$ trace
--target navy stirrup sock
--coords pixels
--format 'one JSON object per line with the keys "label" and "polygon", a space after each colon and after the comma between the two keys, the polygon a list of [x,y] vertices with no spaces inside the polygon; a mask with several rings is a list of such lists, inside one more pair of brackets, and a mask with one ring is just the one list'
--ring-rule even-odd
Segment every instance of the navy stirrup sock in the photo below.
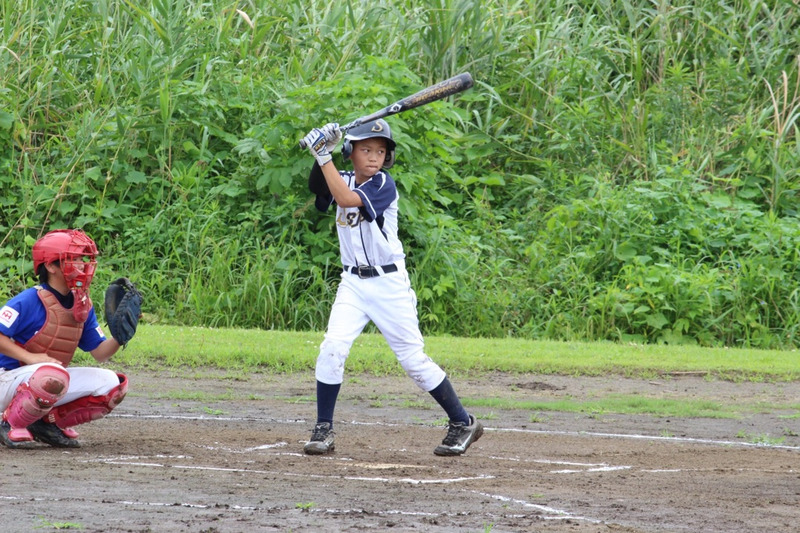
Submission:
{"label": "navy stirrup sock", "polygon": [[317,381],[317,423],[324,422],[329,422],[333,428],[333,415],[337,398],[342,384],[330,385]]}
{"label": "navy stirrup sock", "polygon": [[449,379],[446,376],[441,384],[429,392],[432,396],[446,412],[451,422],[462,422],[469,427],[471,421],[469,415],[462,405],[460,400],[455,392]]}

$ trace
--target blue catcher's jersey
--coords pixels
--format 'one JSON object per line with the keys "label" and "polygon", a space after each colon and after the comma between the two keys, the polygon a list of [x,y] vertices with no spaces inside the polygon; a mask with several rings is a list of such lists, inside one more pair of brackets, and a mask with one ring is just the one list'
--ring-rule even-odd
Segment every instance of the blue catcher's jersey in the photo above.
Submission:
{"label": "blue catcher's jersey", "polygon": [[[46,321],[46,310],[38,295],[35,286],[27,289],[10,299],[0,310],[0,333],[10,338],[19,344],[24,345],[39,331]],[[86,320],[78,347],[83,351],[90,352],[99,346],[106,338],[98,322],[94,307],[92,307]],[[0,353],[0,368],[8,370],[17,368],[21,365],[18,360]],[[43,285],[45,290],[50,290],[63,304],[64,296],[51,289],[47,285]]]}

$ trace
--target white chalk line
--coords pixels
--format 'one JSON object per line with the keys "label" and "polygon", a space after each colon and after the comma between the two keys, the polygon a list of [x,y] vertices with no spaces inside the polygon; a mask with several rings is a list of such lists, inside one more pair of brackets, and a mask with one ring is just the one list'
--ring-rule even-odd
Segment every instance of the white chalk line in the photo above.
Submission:
{"label": "white chalk line", "polygon": [[270,422],[277,423],[284,423],[288,424],[297,423],[307,424],[309,422],[304,419],[285,419],[271,418],[249,417],[233,417],[215,416],[199,415],[195,416],[181,415],[150,415],[138,414],[112,413],[105,418],[123,418],[146,419],[160,419],[191,420],[218,421],[233,421],[237,422],[242,421]]}
{"label": "white chalk line", "polygon": [[[434,479],[396,478],[361,476],[349,476],[314,474],[304,474],[292,472],[280,472],[279,474],[288,477],[302,477],[316,479],[341,480],[364,482],[392,483],[418,485],[443,485],[494,479],[494,475],[484,475]],[[134,459],[147,459],[140,456],[121,456],[119,457],[98,458],[85,461],[133,467],[152,468],[174,468],[188,470],[201,470],[256,474],[274,475],[279,472],[251,469],[177,464],[173,465],[143,460],[138,461]],[[500,495],[488,494],[477,491],[469,491],[475,494],[496,500],[513,503],[545,514],[542,518],[548,520],[571,519],[600,523],[602,521],[574,515],[567,511],[539,505]],[[418,513],[400,510],[386,510],[373,512],[379,514],[392,514],[430,516],[442,515],[439,513]],[[163,506],[176,505],[156,502],[117,501],[121,505]],[[422,468],[422,465],[378,464],[380,465],[368,465],[373,468],[394,468],[410,466]],[[160,455],[152,457],[164,459],[184,459],[191,458],[184,455],[169,456]],[[200,504],[179,503],[181,507],[207,508],[211,506]],[[353,513],[359,510],[349,510],[343,511],[326,509],[325,513]],[[238,506],[242,510],[259,510],[252,507]],[[363,466],[363,463],[353,463],[353,466]],[[588,466],[603,466],[599,464],[592,464]],[[255,450],[262,447],[254,447],[250,450]],[[581,463],[571,463],[577,466]]]}
{"label": "white chalk line", "polygon": [[[596,432],[549,430],[535,430],[516,428],[489,428],[485,431],[587,437],[629,439],[662,442],[677,442],[701,444],[725,447],[736,447],[800,451],[800,447],[793,446],[686,437],[674,437]],[[328,476],[316,474],[284,473],[285,476],[344,480],[365,482],[421,484],[445,484],[484,479],[490,479],[495,476],[485,476],[458,478],[425,480],[410,478],[395,479],[382,477],[348,476]],[[470,491],[481,496],[518,505],[526,509],[533,509],[543,514],[542,520],[563,520],[567,519],[601,524],[602,520],[572,514],[568,511],[541,505],[506,496],[475,491]],[[134,418],[222,421],[255,421],[267,423],[309,424],[306,419],[269,419],[249,417],[190,416],[174,415],[130,415],[120,414],[115,416]],[[556,474],[573,474],[630,470],[632,466],[622,465],[614,466],[602,463],[577,463],[542,460],[532,460],[537,462],[579,467],[572,469],[568,468],[549,471]],[[261,474],[277,474],[273,471],[265,471],[211,467],[177,465],[172,468],[203,469]],[[228,448],[223,449],[234,454],[287,446],[282,442],[277,444],[253,447],[246,450],[238,451]],[[398,423],[351,421],[351,425],[395,427],[406,425]],[[157,463],[112,462],[108,464],[123,464],[129,466],[158,467],[171,467]],[[688,470],[684,469],[641,469],[644,473],[679,473]],[[398,510],[386,510],[384,511],[370,511],[374,514],[393,514],[412,515],[421,514]],[[359,513],[357,509],[345,510],[336,510],[326,509],[324,513]],[[305,454],[284,452],[280,455],[292,455],[305,458]],[[497,458],[495,459],[514,460],[521,461],[517,458]],[[421,513],[427,516],[436,516],[436,513]],[[253,508],[241,507],[245,510]]]}
{"label": "white chalk line", "polygon": [[595,432],[575,431],[543,430],[533,430],[514,428],[485,428],[485,431],[494,431],[528,433],[534,434],[553,435],[576,436],[585,436],[605,438],[613,438],[670,442],[677,442],[714,445],[728,447],[741,447],[800,451],[800,446],[794,446],[766,443],[757,443],[723,440],[699,438],[685,437],[673,437],[635,434],[626,434]]}
{"label": "white chalk line", "polygon": [[[626,434],[582,431],[546,430],[535,430],[519,428],[501,428],[485,427],[483,431],[496,432],[525,433],[543,435],[563,435],[561,436],[612,438],[655,441],[660,442],[672,442],[704,444],[726,447],[738,447],[800,451],[800,446],[795,446],[767,443],[758,443],[700,438],[661,436],[637,434]],[[256,421],[266,423],[309,424],[306,419],[286,419],[242,417],[164,415],[111,414],[108,417],[151,419],[198,420],[211,421]],[[356,425],[394,427],[401,427],[407,424],[378,422],[367,422],[352,420],[349,424]],[[424,426],[428,427],[440,427],[438,426]]]}
{"label": "white chalk line", "polygon": [[162,463],[125,460],[111,458],[101,459],[90,460],[85,462],[95,462],[118,465],[161,468],[171,468],[191,470],[200,470],[258,474],[278,474],[289,477],[304,477],[316,479],[331,479],[338,480],[343,479],[353,481],[367,481],[387,483],[400,483],[417,485],[434,484],[448,484],[479,480],[494,479],[494,475],[483,475],[464,477],[431,479],[397,478],[357,476],[326,475],[322,474],[304,474],[292,472],[279,472],[268,470],[259,470],[255,469],[175,464],[173,465]]}
{"label": "white chalk line", "polygon": [[[332,514],[344,516],[349,515],[361,515],[365,514],[383,516],[439,517],[445,516],[450,517],[457,517],[462,513],[452,512],[434,512],[410,511],[395,509],[380,510],[348,509],[318,509],[308,508],[303,512],[312,513]],[[178,507],[196,509],[219,509],[219,504],[201,504],[166,502],[152,502],[132,500],[119,500],[115,501],[104,501],[104,504],[112,503],[118,505],[140,507],[166,507],[171,508]],[[263,511],[292,510],[288,507],[259,507],[235,505],[226,505],[225,510],[254,512]],[[0,500],[17,501],[52,502],[59,502],[61,498],[33,498],[14,496],[0,496]],[[523,518],[527,515],[513,515],[517,518]],[[550,516],[543,519],[552,519]],[[479,495],[483,494],[474,492]],[[567,518],[575,518],[570,516]]]}
{"label": "white chalk line", "polygon": [[530,508],[554,516],[543,516],[542,518],[546,520],[564,520],[568,519],[573,520],[587,521],[593,523],[601,523],[603,521],[586,517],[574,515],[564,510],[538,504],[531,503],[523,500],[506,497],[506,496],[490,494],[473,490],[475,494],[505,502],[511,502],[526,508]]}
{"label": "white chalk line", "polygon": [[[683,442],[713,445],[779,449],[798,451],[800,447],[791,446],[684,437],[672,437],[594,432],[581,432],[508,428],[485,428],[490,431],[569,436],[631,439],[670,442]],[[156,455],[148,457],[128,456],[92,460],[101,463],[149,468],[171,468],[274,475],[279,472],[250,469],[191,465],[184,464],[170,465],[152,459],[191,460],[191,456],[181,455]],[[331,476],[291,473],[282,473],[287,476],[306,477],[367,482],[415,484],[448,484],[495,478],[489,475],[440,479],[393,478],[358,476]],[[514,504],[526,509],[532,509],[544,514],[541,518],[545,520],[563,520],[567,519],[602,524],[602,520],[575,515],[568,511],[496,494],[491,494],[474,490],[470,492],[483,497]],[[306,419],[269,419],[254,417],[193,416],[175,415],[137,415],[117,413],[110,416],[120,418],[222,421],[255,421],[265,423],[308,424]],[[578,467],[549,471],[562,474],[604,472],[630,469],[630,466],[613,466],[602,463],[579,463],[543,460],[530,460],[531,462]],[[217,506],[196,503],[154,502],[121,500],[114,503],[129,506],[183,507],[188,508],[205,509]],[[265,450],[274,450],[288,446],[285,441],[241,449],[226,447],[202,446],[208,449],[219,449],[229,453],[247,453]],[[452,513],[426,513],[397,510],[369,511],[379,515],[436,516],[448,515]],[[339,514],[357,514],[365,511],[356,509],[326,509],[310,511]],[[352,425],[385,426],[402,426],[407,424],[378,423],[351,421]],[[655,473],[678,473],[686,470],[676,469],[643,469],[642,472]],[[244,511],[259,511],[258,507],[231,505],[228,509]],[[21,500],[20,496],[0,496],[0,500]],[[373,465],[374,469],[395,468],[395,465]],[[305,457],[304,454],[283,452],[278,454]],[[497,458],[499,460],[521,460],[517,458]]]}
{"label": "white chalk line", "polygon": [[[153,507],[179,507],[197,509],[217,509],[219,504],[203,504],[164,502],[152,502],[133,500],[118,500],[113,502],[103,502],[126,506]],[[430,517],[443,516],[457,516],[457,513],[444,512],[438,513],[415,511],[393,510],[369,511],[369,515],[384,515],[389,516],[393,515]],[[305,512],[344,515],[356,515],[368,513],[363,509],[306,509]],[[227,505],[226,510],[247,511],[271,511],[283,509],[280,507],[259,507],[235,505]],[[11,496],[0,496],[0,500],[15,501],[31,501],[29,497]],[[62,500],[59,498],[48,499],[44,498],[33,498],[32,501],[41,502],[56,502]]]}

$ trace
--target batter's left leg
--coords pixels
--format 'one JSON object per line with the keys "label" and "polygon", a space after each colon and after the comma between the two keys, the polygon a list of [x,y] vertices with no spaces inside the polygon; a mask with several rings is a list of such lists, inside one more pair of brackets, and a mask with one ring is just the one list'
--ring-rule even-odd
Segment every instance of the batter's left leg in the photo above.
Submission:
{"label": "batter's left leg", "polygon": [[381,310],[370,315],[391,347],[405,371],[420,388],[429,393],[446,412],[449,419],[448,432],[443,442],[433,451],[437,455],[460,455],[483,434],[483,427],[475,418],[467,413],[444,371],[425,354],[423,341],[419,326],[416,308],[416,296],[410,285],[406,271],[379,278],[386,287],[381,295],[387,294],[392,296],[371,302],[379,306]]}
{"label": "batter's left leg", "polygon": [[420,331],[416,307],[416,296],[410,285],[407,273],[403,270],[376,279],[379,285],[369,303],[373,309],[369,315],[384,337],[403,368],[409,376],[422,390],[429,392],[441,384],[445,377],[445,372],[431,359],[425,354],[423,337]]}

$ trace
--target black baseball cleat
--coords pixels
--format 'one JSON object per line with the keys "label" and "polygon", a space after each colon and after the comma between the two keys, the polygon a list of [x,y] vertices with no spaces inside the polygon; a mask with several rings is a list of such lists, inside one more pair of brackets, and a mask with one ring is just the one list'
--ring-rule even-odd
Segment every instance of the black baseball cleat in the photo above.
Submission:
{"label": "black baseball cleat", "polygon": [[334,432],[332,429],[332,424],[328,422],[322,422],[316,424],[313,430],[311,438],[304,447],[304,453],[312,455],[320,455],[329,453],[335,451],[334,436]]}
{"label": "black baseball cleat", "polygon": [[25,428],[19,429],[12,429],[10,425],[7,421],[3,420],[0,423],[0,443],[9,448],[16,449],[29,449],[35,447],[35,444],[31,435]]}
{"label": "black baseball cleat", "polygon": [[483,435],[483,426],[474,416],[470,415],[471,424],[467,426],[460,422],[450,423],[448,428],[448,432],[441,445],[436,447],[434,454],[441,456],[455,456],[464,454],[469,446]]}
{"label": "black baseball cleat", "polygon": [[66,448],[76,448],[81,446],[78,440],[67,436],[56,424],[46,422],[40,419],[28,426],[28,430],[32,435],[35,440],[55,447]]}

